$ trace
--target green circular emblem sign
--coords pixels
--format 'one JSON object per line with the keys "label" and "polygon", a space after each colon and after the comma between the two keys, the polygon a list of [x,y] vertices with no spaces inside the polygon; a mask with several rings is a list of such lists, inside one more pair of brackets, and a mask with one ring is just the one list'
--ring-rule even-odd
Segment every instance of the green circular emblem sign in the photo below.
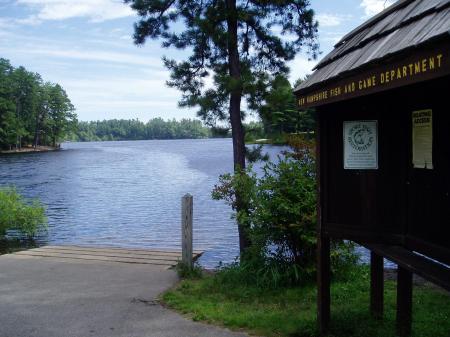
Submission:
{"label": "green circular emblem sign", "polygon": [[352,127],[349,130],[347,139],[352,148],[360,152],[366,151],[374,142],[374,135],[372,129],[368,125],[364,124],[357,124]]}

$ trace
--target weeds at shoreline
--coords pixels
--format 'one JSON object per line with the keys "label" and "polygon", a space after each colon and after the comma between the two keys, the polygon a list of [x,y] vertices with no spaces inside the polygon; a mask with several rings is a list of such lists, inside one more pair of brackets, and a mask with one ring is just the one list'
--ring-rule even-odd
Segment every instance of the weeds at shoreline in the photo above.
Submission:
{"label": "weeds at shoreline", "polygon": [[33,240],[28,240],[10,239],[6,239],[0,238],[0,255],[7,254],[38,247],[38,244]]}

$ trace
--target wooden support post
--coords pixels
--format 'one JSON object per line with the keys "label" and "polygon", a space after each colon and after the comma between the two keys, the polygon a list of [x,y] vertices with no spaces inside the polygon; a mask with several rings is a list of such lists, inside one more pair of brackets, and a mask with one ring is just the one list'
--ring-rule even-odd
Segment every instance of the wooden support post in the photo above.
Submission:
{"label": "wooden support post", "polygon": [[406,337],[411,335],[412,316],[412,282],[413,274],[408,270],[398,265],[397,278],[397,314],[396,321],[397,335],[402,337]]}
{"label": "wooden support post", "polygon": [[193,268],[193,198],[191,194],[187,194],[182,197],[182,219],[181,223],[182,235],[182,263],[189,268]]}
{"label": "wooden support post", "polygon": [[325,334],[329,331],[330,319],[330,238],[319,234],[318,243],[318,268],[317,272],[318,278],[318,318],[319,330],[321,334]]}
{"label": "wooden support post", "polygon": [[370,297],[370,311],[372,316],[377,319],[383,319],[384,295],[384,270],[383,257],[373,252],[372,251],[370,256],[371,264],[371,274]]}

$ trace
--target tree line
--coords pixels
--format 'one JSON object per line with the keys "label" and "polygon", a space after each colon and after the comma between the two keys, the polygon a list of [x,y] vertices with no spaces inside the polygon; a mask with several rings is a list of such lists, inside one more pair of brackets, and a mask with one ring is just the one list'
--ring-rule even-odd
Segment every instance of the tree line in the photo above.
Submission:
{"label": "tree line", "polygon": [[56,147],[65,136],[67,132],[76,127],[77,121],[74,107],[61,85],[44,81],[40,75],[29,71],[22,67],[14,68],[7,59],[0,58],[0,149],[19,149],[23,147],[52,146]]}
{"label": "tree line", "polygon": [[[129,120],[119,119],[86,122],[77,120],[74,107],[61,85],[44,81],[39,74],[28,71],[23,67],[14,68],[7,59],[0,59],[0,149],[19,149],[32,146],[57,146],[59,142],[66,140],[75,141],[143,140],[158,139],[173,139],[221,137],[231,137],[230,127],[220,127],[194,119],[168,120],[154,118],[145,123],[136,119]],[[265,90],[261,91],[257,101],[249,104],[250,109],[256,112],[259,121],[243,124],[248,142],[260,138],[277,138],[281,134],[311,131],[314,127],[314,119],[310,111],[298,111],[293,88],[285,75],[278,75],[267,81]]]}
{"label": "tree line", "polygon": [[[76,141],[96,141],[129,140],[172,139],[223,137],[231,137],[230,127],[225,123],[222,127],[209,123],[204,124],[198,119],[165,120],[161,118],[154,118],[145,123],[136,119],[129,120],[119,119],[105,120],[101,121],[79,122],[77,128],[68,135],[67,140]],[[286,76],[279,75],[268,81],[266,89],[259,97],[260,102],[252,107],[258,120],[243,124],[247,141],[251,142],[260,138],[283,139],[282,134],[314,131],[315,122],[312,110],[298,111],[296,104],[296,99],[293,90],[303,80],[299,80],[292,86]]]}
{"label": "tree line", "polygon": [[174,119],[165,121],[163,118],[154,118],[145,123],[136,119],[129,120],[121,119],[104,120],[102,121],[79,122],[77,128],[68,135],[67,139],[73,141],[101,141],[124,140],[140,140],[163,139],[182,139],[191,138],[193,139],[206,138],[213,136],[212,130],[204,126],[200,120],[190,119],[182,119],[178,121]]}

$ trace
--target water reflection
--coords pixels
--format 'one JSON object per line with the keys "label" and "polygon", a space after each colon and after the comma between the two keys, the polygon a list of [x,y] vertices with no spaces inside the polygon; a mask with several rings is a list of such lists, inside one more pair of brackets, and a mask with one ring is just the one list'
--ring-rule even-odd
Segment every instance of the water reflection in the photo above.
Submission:
{"label": "water reflection", "polygon": [[[210,194],[219,174],[232,171],[232,145],[230,139],[211,139],[207,140],[183,140],[83,143],[66,143],[60,152],[0,156],[0,185],[15,185],[26,197],[38,197],[46,206],[49,219],[49,234],[39,238],[41,243],[60,244],[77,244],[149,248],[180,248],[180,197],[188,192],[194,195],[194,248],[207,251],[200,261],[205,267],[215,267],[220,261],[231,262],[238,253],[237,227],[230,218],[230,209],[222,202],[212,200]],[[280,147],[267,147],[267,151],[275,158]]]}
{"label": "water reflection", "polygon": [[[220,174],[232,171],[232,145],[230,139],[210,139],[206,140],[167,140],[91,143],[67,143],[57,152],[0,156],[0,185],[14,185],[27,197],[37,197],[46,205],[49,222],[48,234],[39,238],[40,243],[59,244],[76,244],[140,248],[180,248],[180,207],[182,194],[191,193],[194,197],[194,248],[207,251],[199,261],[204,267],[213,268],[221,262],[232,262],[238,254],[238,237],[236,225],[230,218],[231,209],[222,202],[211,200],[211,192]],[[274,161],[282,148],[274,146],[266,146],[265,150]],[[363,261],[367,260],[367,253],[363,248],[359,248]]]}

